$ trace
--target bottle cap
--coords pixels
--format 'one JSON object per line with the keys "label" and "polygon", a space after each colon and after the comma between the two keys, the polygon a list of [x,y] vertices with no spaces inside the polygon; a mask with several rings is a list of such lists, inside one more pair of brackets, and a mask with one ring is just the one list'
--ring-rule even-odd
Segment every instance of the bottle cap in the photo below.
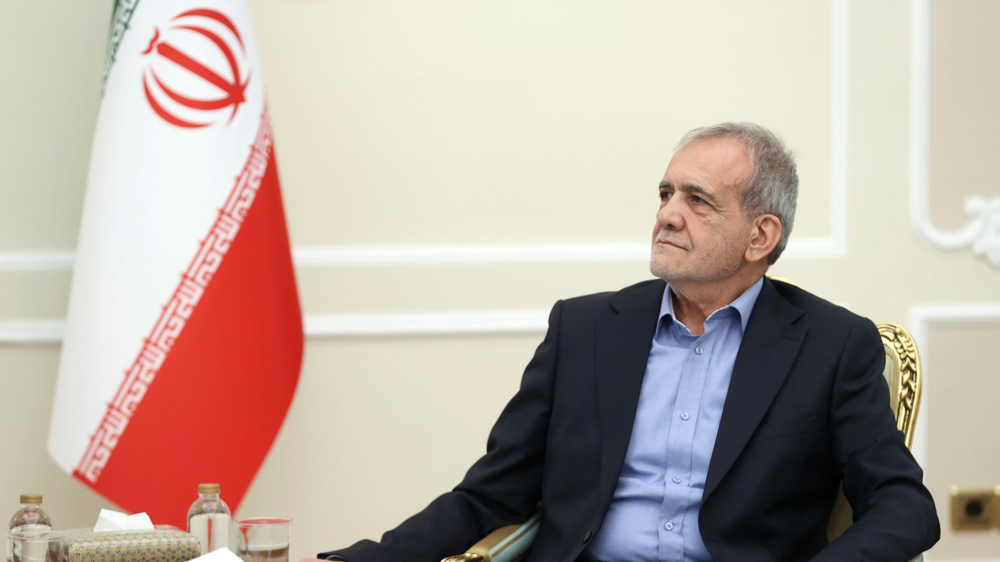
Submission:
{"label": "bottle cap", "polygon": [[22,494],[20,497],[20,503],[25,504],[42,504],[42,495],[36,494]]}
{"label": "bottle cap", "polygon": [[220,493],[220,485],[216,483],[210,483],[206,484],[199,484],[198,489],[198,494],[216,494]]}

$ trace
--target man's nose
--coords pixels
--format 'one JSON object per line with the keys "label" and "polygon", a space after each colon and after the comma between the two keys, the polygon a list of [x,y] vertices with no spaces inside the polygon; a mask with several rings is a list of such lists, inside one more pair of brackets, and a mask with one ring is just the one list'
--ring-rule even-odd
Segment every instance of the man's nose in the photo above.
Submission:
{"label": "man's nose", "polygon": [[684,217],[681,211],[681,204],[674,197],[665,202],[659,209],[657,213],[657,221],[662,229],[673,230],[680,230],[684,228]]}

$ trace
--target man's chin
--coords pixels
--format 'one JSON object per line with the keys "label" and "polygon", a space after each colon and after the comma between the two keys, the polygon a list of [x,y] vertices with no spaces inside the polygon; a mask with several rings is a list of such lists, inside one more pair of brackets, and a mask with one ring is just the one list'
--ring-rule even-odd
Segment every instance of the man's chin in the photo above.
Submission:
{"label": "man's chin", "polygon": [[660,262],[654,257],[650,263],[650,271],[652,275],[668,282],[685,280],[686,276],[675,264],[669,264]]}

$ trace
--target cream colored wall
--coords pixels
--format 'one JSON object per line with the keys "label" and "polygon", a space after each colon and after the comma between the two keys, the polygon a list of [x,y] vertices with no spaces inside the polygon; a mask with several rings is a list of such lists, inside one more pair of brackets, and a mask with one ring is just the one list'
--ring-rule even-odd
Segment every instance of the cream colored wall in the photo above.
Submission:
{"label": "cream colored wall", "polygon": [[[872,318],[909,324],[929,351],[928,390],[916,451],[939,503],[948,484],[1000,484],[1000,445],[952,439],[961,412],[991,371],[986,353],[966,357],[954,321],[992,309],[968,303],[1000,303],[996,269],[969,250],[945,254],[918,243],[906,206],[911,188],[911,3],[905,0],[807,2],[770,0],[701,2],[581,3],[360,2],[251,0],[269,97],[302,301],[307,319],[338,319],[341,314],[545,310],[558,298],[624,286],[649,277],[641,252],[652,226],[656,186],[678,136],[693,126],[729,119],[757,120],[779,131],[799,154],[802,194],[792,247],[773,271]],[[239,514],[279,514],[296,518],[293,558],[379,534],[457,483],[466,467],[483,451],[489,426],[517,385],[540,332],[309,337],[299,392],[280,435]],[[73,252],[101,78],[110,1],[7,0],[0,7],[0,276],[0,396],[6,397],[2,426],[6,455],[0,456],[0,504],[14,511],[17,493],[41,490],[59,526],[86,526],[104,501],[56,469],[44,448],[59,349],[51,330],[65,313],[70,275],[65,254]],[[932,72],[930,201],[948,201],[953,187],[945,171],[940,116],[953,109],[938,67]],[[933,560],[1000,559],[995,536],[950,535],[928,555]],[[595,251],[593,246],[562,246],[540,261],[496,259],[495,245],[512,245],[529,254],[541,244],[584,244],[622,242],[604,261],[567,257],[566,250]],[[933,37],[962,34],[962,12],[990,27],[991,3],[933,3],[959,7],[933,22]],[[433,245],[479,245],[476,264],[444,252],[443,263],[402,264],[406,249]],[[978,158],[964,173],[960,199],[972,193],[992,196],[990,163]],[[390,257],[384,265],[343,265],[344,247]],[[960,227],[965,216],[934,213],[939,230]],[[951,155],[978,149],[977,136],[948,144]],[[988,345],[997,332],[976,324],[968,336]],[[948,65],[961,56],[931,49],[933,65]],[[990,96],[979,96],[984,116],[997,110]],[[977,424],[996,424],[1000,414],[982,411]]]}
{"label": "cream colored wall", "polygon": [[995,133],[1000,125],[1000,75],[986,70],[996,59],[996,53],[1000,53],[1000,37],[995,31],[995,25],[1000,19],[1000,3],[987,0],[963,0],[956,2],[933,2],[932,7],[931,30],[931,132],[931,152],[930,169],[932,218],[942,228],[955,229],[961,227],[967,218],[961,204],[966,196],[977,194],[994,197],[1000,194],[1000,185],[991,179],[1000,175],[1000,138]]}
{"label": "cream colored wall", "polygon": [[91,139],[100,92],[103,53],[110,13],[110,2],[14,1],[0,2],[0,179],[0,320],[0,330],[8,339],[0,344],[0,435],[0,520],[14,514],[20,493],[44,493],[44,504],[58,527],[87,526],[106,502],[65,474],[50,460],[45,448],[59,357],[59,345],[9,342],[10,338],[30,335],[31,321],[64,317],[71,273],[64,268],[53,270],[43,263],[42,268],[18,268],[11,260],[12,252],[72,251],[75,246]]}
{"label": "cream colored wall", "polygon": [[[931,446],[948,454],[930,454],[927,464],[926,482],[939,506],[948,506],[948,486],[955,484],[962,486],[996,485],[999,479],[996,432],[997,424],[997,398],[1000,394],[1000,384],[990,352],[1000,339],[1000,318],[987,322],[956,321],[934,326],[930,331],[926,353],[934,368],[932,404],[929,414],[933,423],[929,424],[928,439]],[[1000,533],[958,533],[947,529],[935,551],[961,553],[963,559],[996,559],[1000,550]],[[974,388],[970,388],[969,380],[975,380]]]}

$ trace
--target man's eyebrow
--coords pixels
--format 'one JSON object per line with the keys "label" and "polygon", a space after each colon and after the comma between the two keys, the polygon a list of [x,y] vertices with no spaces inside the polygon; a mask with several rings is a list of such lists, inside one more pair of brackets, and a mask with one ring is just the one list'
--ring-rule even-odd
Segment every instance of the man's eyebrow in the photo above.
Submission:
{"label": "man's eyebrow", "polygon": [[[714,203],[715,197],[711,192],[696,184],[686,183],[681,184],[680,189],[697,195]],[[674,187],[672,183],[668,181],[661,181],[659,188],[662,189]]]}

